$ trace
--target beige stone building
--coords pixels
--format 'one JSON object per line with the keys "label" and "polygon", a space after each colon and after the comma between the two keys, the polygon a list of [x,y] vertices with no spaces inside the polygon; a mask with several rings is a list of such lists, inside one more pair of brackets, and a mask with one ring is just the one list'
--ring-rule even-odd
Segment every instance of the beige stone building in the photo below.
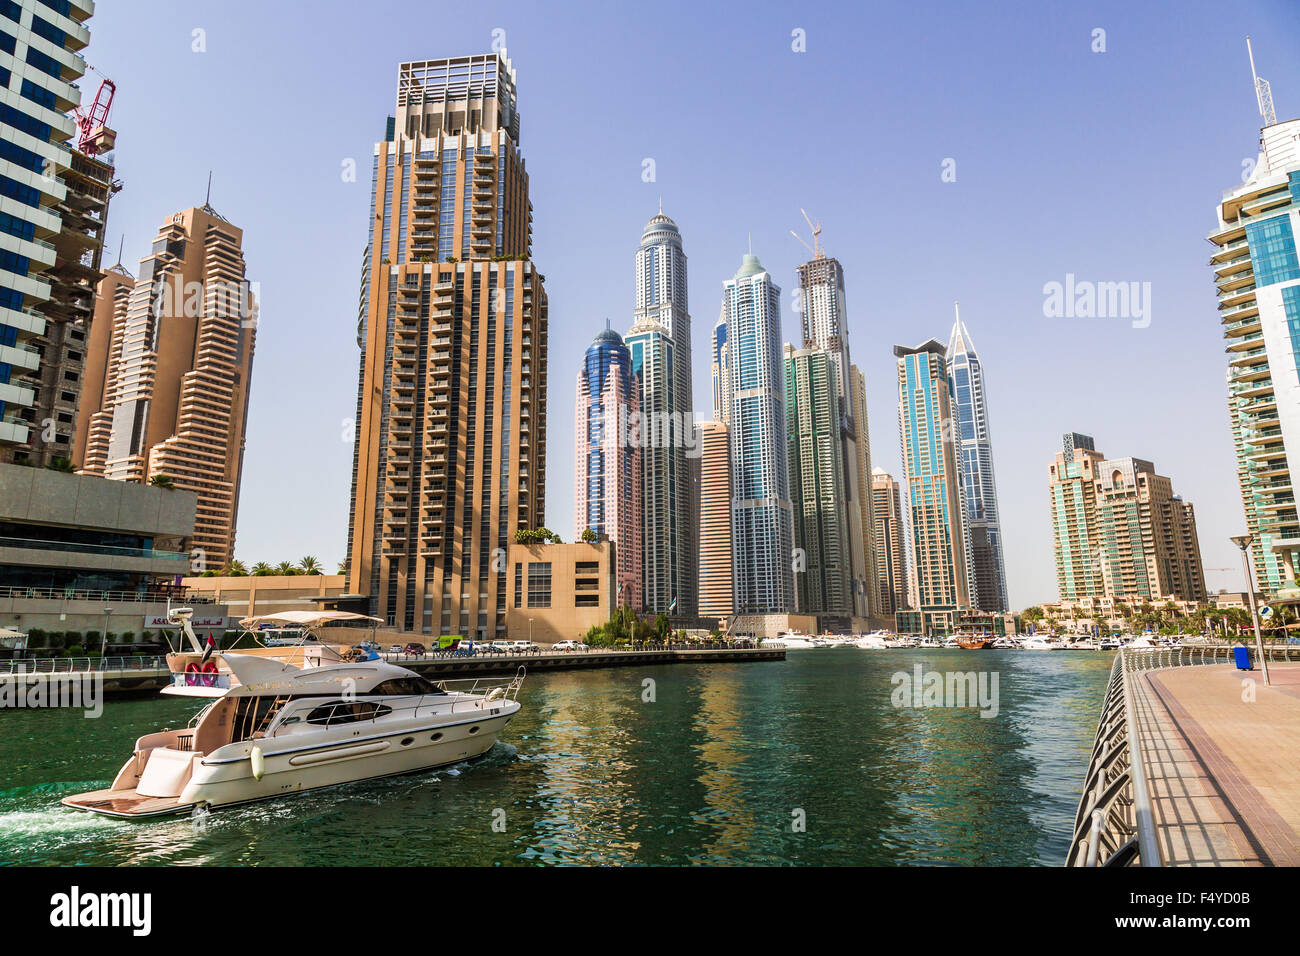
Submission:
{"label": "beige stone building", "polygon": [[505,637],[509,583],[507,556],[518,529],[538,529],[544,525],[547,367],[547,304],[542,277],[531,261],[531,214],[512,67],[503,54],[401,63],[396,108],[386,139],[375,146],[368,254],[363,272],[360,341],[362,349],[348,561],[350,591],[369,596],[370,611],[393,628],[431,635],[455,634],[490,639]]}
{"label": "beige stone building", "polygon": [[878,571],[880,614],[891,615],[908,606],[907,564],[900,488],[897,481],[882,469],[876,467],[872,472],[872,492],[874,504],[876,566]]}
{"label": "beige stone building", "polygon": [[194,492],[198,500],[193,543],[206,567],[220,567],[233,557],[256,324],[256,306],[246,280],[241,231],[207,204],[178,213],[163,224],[133,283],[123,273],[110,274],[101,282],[104,304],[96,311],[112,308],[109,334],[95,339],[102,350],[92,361],[104,363],[102,397],[96,408],[84,400],[79,413],[86,436],[82,472],[117,480],[146,483],[158,476],[169,476],[175,487]]}
{"label": "beige stone building", "polygon": [[565,640],[580,640],[592,626],[604,625],[612,616],[616,595],[615,544],[607,539],[596,543],[554,544],[514,544],[509,548],[507,593],[506,638],[513,640],[532,640],[539,644],[550,644]]}
{"label": "beige stone building", "polygon": [[226,606],[232,618],[237,619],[294,610],[320,610],[323,604],[313,598],[343,596],[346,592],[346,575],[242,575],[244,576],[184,577],[180,583],[189,597]]}

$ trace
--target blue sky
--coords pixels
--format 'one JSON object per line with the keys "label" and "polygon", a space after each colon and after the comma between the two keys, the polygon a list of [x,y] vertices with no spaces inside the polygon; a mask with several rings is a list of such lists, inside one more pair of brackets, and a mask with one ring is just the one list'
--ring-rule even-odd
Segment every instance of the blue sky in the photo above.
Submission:
{"label": "blue sky", "polygon": [[[696,409],[709,411],[708,333],[748,241],[785,290],[784,338],[800,338],[789,295],[804,251],[788,230],[805,232],[800,207],[823,221],[825,246],[847,269],[851,355],[867,376],[873,462],[898,475],[897,399],[891,346],[947,337],[956,299],[985,365],[1012,604],[1056,600],[1046,473],[1064,430],[1093,434],[1105,454],[1149,458],[1195,506],[1209,586],[1241,588],[1239,555],[1226,538],[1243,530],[1225,402],[1225,364],[1208,261],[1215,202],[1256,154],[1259,124],[1243,39],[1252,33],[1259,72],[1271,82],[1280,120],[1300,116],[1300,5],[1290,0],[1250,3],[886,3],[280,3],[99,0],[86,60],[116,81],[117,173],[126,186],[110,207],[111,262],[121,235],[131,270],[170,213],[202,202],[209,169],[214,207],[244,230],[249,276],[261,283],[262,297],[236,555],[250,563],[316,555],[332,568],[345,552],[357,362],[354,328],[369,195],[369,158],[392,108],[399,61],[488,51],[499,28],[518,73],[522,138],[535,210],[534,259],[547,278],[551,322],[547,523],[569,540],[572,530],[572,410],[580,355],[607,317],[623,332],[632,321],[634,247],[659,201],[681,227],[690,268]],[[1126,319],[1044,318],[1044,285],[1071,273],[1083,280],[1151,282],[1151,326],[1139,329]],[[642,181],[643,159],[654,158],[656,182]],[[1105,30],[1105,53],[1092,52],[1095,29]],[[93,72],[80,83],[88,101],[99,79]],[[955,160],[956,181],[941,179],[944,160]],[[804,30],[806,52],[793,51],[793,30]],[[340,175],[351,158],[360,172],[354,183]]]}

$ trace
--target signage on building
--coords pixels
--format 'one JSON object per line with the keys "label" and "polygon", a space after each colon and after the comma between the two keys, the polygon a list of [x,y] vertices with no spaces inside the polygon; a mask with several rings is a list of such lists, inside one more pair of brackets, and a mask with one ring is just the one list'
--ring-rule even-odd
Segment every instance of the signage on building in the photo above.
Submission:
{"label": "signage on building", "polygon": [[[196,617],[191,618],[191,625],[194,629],[211,628],[226,628],[226,617]],[[175,629],[179,628],[179,624],[171,621],[165,616],[154,616],[145,618],[145,628],[160,628]]]}

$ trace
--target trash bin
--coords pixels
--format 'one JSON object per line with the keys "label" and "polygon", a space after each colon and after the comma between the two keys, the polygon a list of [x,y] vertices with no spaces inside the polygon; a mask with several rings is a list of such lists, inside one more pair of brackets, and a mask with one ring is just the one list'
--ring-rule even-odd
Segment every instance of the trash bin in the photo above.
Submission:
{"label": "trash bin", "polygon": [[1234,658],[1237,669],[1242,670],[1252,670],[1251,652],[1247,646],[1239,646],[1234,647]]}

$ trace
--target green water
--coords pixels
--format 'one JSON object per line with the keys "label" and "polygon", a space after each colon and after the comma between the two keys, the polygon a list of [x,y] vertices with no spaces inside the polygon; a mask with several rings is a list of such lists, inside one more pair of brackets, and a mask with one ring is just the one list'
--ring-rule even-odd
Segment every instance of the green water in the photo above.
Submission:
{"label": "green water", "polygon": [[[428,864],[822,864],[1061,865],[1112,656],[1096,652],[884,651],[838,650],[791,651],[785,663],[682,665],[533,675],[519,697],[524,708],[487,757],[465,766],[342,787],[214,813],[200,829],[187,817],[133,824],[61,808],[61,796],[108,785],[141,734],[187,721],[197,703],[167,698],[107,702],[101,719],[85,719],[78,710],[0,712],[0,861],[11,864],[423,865]],[[999,715],[985,719],[972,709],[896,709],[891,703],[891,675],[919,664],[932,671],[988,670],[999,673]],[[654,680],[654,702],[643,701],[645,679]]]}

